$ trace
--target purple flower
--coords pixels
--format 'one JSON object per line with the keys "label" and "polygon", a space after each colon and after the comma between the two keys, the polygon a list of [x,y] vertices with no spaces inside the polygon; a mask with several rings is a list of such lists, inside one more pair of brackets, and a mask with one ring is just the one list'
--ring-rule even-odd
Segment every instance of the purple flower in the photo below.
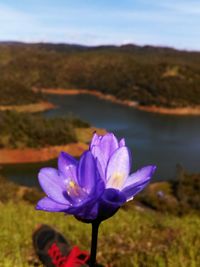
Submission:
{"label": "purple flower", "polygon": [[56,212],[63,212],[74,215],[77,218],[86,222],[91,222],[95,220],[100,221],[104,220],[112,216],[125,202],[130,200],[148,184],[156,168],[154,165],[147,166],[140,169],[134,173],[130,174],[131,160],[129,149],[125,146],[125,140],[123,139],[118,142],[117,138],[111,132],[103,136],[94,135],[90,145],[90,150],[85,152],[81,157],[79,162],[75,159],[66,153],[61,152],[58,161],[58,170],[53,168],[44,168],[39,171],[39,182],[47,196],[39,201],[36,208],[42,210]]}
{"label": "purple flower", "polygon": [[[125,202],[130,200],[146,186],[149,182],[157,166],[151,165],[142,168],[131,174],[130,173],[131,163],[131,159],[129,149],[126,147],[124,138],[118,141],[116,137],[112,133],[108,133],[103,136],[99,136],[95,133],[92,139],[90,146],[90,150],[94,156],[97,161],[97,166],[100,174],[105,184],[105,190],[103,194],[99,205],[103,207],[102,212],[103,215],[103,210],[110,210],[110,214],[115,213],[118,208]],[[99,212],[100,214],[101,209],[100,207]],[[109,211],[108,214],[109,217]]]}
{"label": "purple flower", "polygon": [[54,212],[63,212],[74,215],[82,219],[89,220],[94,220],[97,216],[99,206],[95,205],[100,197],[103,193],[105,189],[104,183],[99,174],[94,157],[90,151],[86,151],[81,157],[79,162],[75,159],[66,153],[61,152],[58,160],[58,170],[53,168],[45,168],[41,169],[38,176],[40,184],[47,196],[40,200],[37,205],[36,209]]}

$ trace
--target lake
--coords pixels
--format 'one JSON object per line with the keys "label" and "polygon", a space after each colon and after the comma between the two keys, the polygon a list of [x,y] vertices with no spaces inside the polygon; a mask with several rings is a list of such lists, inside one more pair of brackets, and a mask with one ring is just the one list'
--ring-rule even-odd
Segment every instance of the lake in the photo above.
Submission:
{"label": "lake", "polygon": [[[176,164],[182,164],[187,171],[194,172],[200,172],[200,117],[196,116],[181,116],[163,115],[136,110],[136,109],[96,98],[95,96],[87,95],[61,96],[51,95],[47,98],[53,103],[60,107],[43,113],[46,117],[65,116],[69,113],[87,121],[94,126],[104,128],[115,133],[120,138],[125,137],[127,145],[130,147],[133,159],[133,170],[139,167],[150,164],[156,164],[158,168],[154,177],[154,181],[174,179],[176,171]],[[8,165],[3,168],[3,172],[12,180],[21,184],[33,186],[37,184],[37,172],[43,166],[56,166],[56,162],[52,161],[47,163],[33,164]]]}

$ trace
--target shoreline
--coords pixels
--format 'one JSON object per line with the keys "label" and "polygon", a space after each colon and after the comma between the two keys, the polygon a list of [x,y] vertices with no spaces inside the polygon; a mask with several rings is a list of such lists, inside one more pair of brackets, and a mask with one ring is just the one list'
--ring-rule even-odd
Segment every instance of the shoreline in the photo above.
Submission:
{"label": "shoreline", "polygon": [[75,133],[77,137],[77,142],[73,143],[65,144],[61,145],[49,146],[38,148],[32,148],[28,147],[20,148],[4,148],[0,149],[0,165],[9,164],[32,163],[45,162],[54,159],[56,159],[61,151],[64,151],[70,154],[74,157],[79,157],[84,151],[88,149],[88,144],[90,141],[94,132],[96,132],[101,135],[104,135],[107,131],[104,129],[93,127],[87,128],[75,128]]}
{"label": "shoreline", "polygon": [[122,100],[118,99],[114,96],[109,94],[104,94],[100,92],[94,90],[92,91],[85,89],[62,89],[60,88],[56,89],[52,88],[46,89],[47,88],[38,89],[34,88],[33,91],[37,92],[39,91],[45,94],[60,95],[75,95],[86,94],[95,96],[101,99],[107,100],[111,102],[120,104],[132,107],[137,107],[139,102],[127,100]]}
{"label": "shoreline", "polygon": [[32,163],[43,162],[51,160],[57,158],[60,152],[64,151],[70,154],[75,157],[79,157],[88,147],[88,145],[84,143],[80,142],[76,143],[70,143],[66,145],[55,146],[51,146],[42,148],[35,148],[13,149],[8,149],[6,148],[0,149],[0,164],[11,164],[28,163]]}
{"label": "shoreline", "polygon": [[200,106],[176,108],[171,108],[152,106],[144,106],[135,101],[125,100],[120,100],[115,97],[115,96],[108,94],[104,94],[100,92],[96,91],[92,91],[85,89],[65,89],[59,88],[57,89],[53,88],[45,89],[47,88],[38,89],[34,88],[33,91],[40,91],[45,94],[64,95],[72,95],[87,94],[95,96],[101,99],[107,100],[111,102],[116,103],[130,107],[132,107],[142,111],[161,114],[166,115],[172,115],[183,116],[187,115],[196,116],[200,115]]}
{"label": "shoreline", "polygon": [[21,105],[9,105],[5,106],[1,105],[0,107],[0,111],[10,111],[25,112],[29,112],[33,113],[46,111],[52,109],[54,109],[56,106],[53,104],[49,102],[40,102],[36,103]]}
{"label": "shoreline", "polygon": [[184,116],[188,115],[189,116],[199,116],[200,114],[200,106],[191,107],[173,108],[169,108],[153,106],[146,106],[138,105],[137,109],[143,111],[154,113],[157,113],[165,115],[171,115]]}

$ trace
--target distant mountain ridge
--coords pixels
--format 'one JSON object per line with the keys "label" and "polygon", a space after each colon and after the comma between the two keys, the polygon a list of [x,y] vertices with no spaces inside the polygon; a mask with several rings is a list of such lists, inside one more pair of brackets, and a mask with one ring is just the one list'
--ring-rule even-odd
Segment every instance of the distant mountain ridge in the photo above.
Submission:
{"label": "distant mountain ridge", "polygon": [[17,41],[0,41],[0,46],[16,46],[20,47],[25,46],[25,47],[29,46],[34,47],[48,49],[52,49],[52,50],[64,52],[65,51],[83,51],[102,50],[106,50],[104,49],[113,50],[131,52],[135,51],[137,52],[141,51],[154,52],[167,52],[186,53],[192,53],[199,54],[200,56],[200,51],[190,51],[182,49],[178,49],[171,47],[166,46],[142,45],[138,45],[130,43],[125,44],[121,45],[102,45],[90,46],[78,44],[70,43],[59,43],[43,42],[29,43]]}
{"label": "distant mountain ridge", "polygon": [[79,88],[93,90],[97,90],[105,94],[110,94],[122,100],[130,100],[137,101],[143,105],[151,105],[169,107],[183,107],[200,105],[200,52],[181,51],[168,47],[140,46],[133,44],[128,44],[119,46],[109,45],[104,45],[91,47],[82,45],[72,44],[34,43],[12,42],[0,42],[0,89],[2,84],[8,84],[11,80],[13,89],[13,83],[18,84],[15,88],[19,88],[19,82],[28,88],[34,87],[43,88]]}

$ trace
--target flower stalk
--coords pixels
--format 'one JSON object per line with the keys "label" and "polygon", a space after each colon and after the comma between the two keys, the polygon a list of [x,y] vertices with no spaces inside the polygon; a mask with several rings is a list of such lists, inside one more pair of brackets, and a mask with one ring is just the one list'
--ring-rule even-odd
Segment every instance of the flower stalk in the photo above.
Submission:
{"label": "flower stalk", "polygon": [[91,245],[90,260],[89,267],[95,267],[96,261],[97,246],[98,238],[98,231],[100,223],[99,221],[94,221],[92,224],[92,236]]}
{"label": "flower stalk", "polygon": [[74,158],[65,152],[61,152],[58,159],[58,169],[52,168],[42,168],[38,176],[40,184],[47,196],[39,200],[36,209],[52,212],[63,212],[67,214],[73,215],[80,221],[87,223],[92,223],[92,234],[90,260],[89,267],[95,267],[96,263],[96,259],[98,235],[99,226],[101,222],[113,216],[124,203],[131,200],[138,193],[149,183],[152,176],[156,169],[155,165],[146,166],[131,174],[131,159],[130,152],[123,138],[119,142],[113,133],[108,133],[104,136],[100,136],[95,133],[90,144],[89,149],[82,154],[79,161]]}

